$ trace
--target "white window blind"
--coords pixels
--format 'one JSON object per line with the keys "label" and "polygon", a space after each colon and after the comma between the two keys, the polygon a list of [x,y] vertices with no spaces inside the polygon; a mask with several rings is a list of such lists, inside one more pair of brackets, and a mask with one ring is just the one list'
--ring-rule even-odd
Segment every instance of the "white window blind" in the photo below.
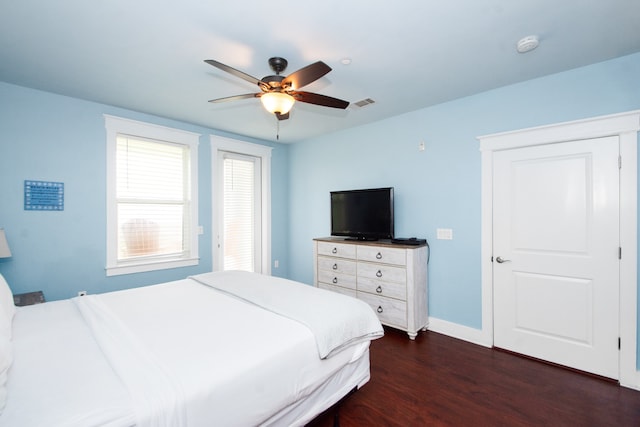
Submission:
{"label": "white window blind", "polygon": [[254,254],[255,244],[255,186],[254,161],[224,157],[224,202],[224,270],[236,270],[255,271],[255,258]]}
{"label": "white window blind", "polygon": [[197,212],[197,150],[199,135],[189,132],[105,115],[107,134],[107,276],[195,265],[198,263]]}
{"label": "white window blind", "polygon": [[117,188],[118,262],[138,257],[182,255],[189,250],[190,223],[186,214],[189,210],[189,146],[148,140],[125,135],[117,135]]}

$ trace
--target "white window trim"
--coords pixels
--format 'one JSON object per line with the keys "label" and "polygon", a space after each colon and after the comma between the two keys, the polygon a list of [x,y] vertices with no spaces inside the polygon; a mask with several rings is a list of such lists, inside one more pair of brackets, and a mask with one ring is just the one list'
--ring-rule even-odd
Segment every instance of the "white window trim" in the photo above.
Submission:
{"label": "white window trim", "polygon": [[[198,147],[200,134],[108,115],[104,114],[107,133],[107,181],[106,185],[107,207],[107,246],[106,275],[110,276],[143,272],[198,265],[199,261],[198,248]],[[191,229],[189,258],[170,258],[163,260],[159,258],[134,262],[117,263],[117,220],[116,183],[114,178],[116,174],[116,142],[118,134],[125,134],[190,146],[191,211]]]}
{"label": "white window trim", "polygon": [[217,182],[220,151],[239,153],[261,158],[261,173],[262,189],[261,193],[262,215],[262,245],[261,249],[262,259],[262,274],[271,275],[271,155],[272,147],[241,141],[214,135],[210,135],[212,158],[212,201],[213,205],[212,232],[212,257],[213,271],[218,271],[222,268],[221,264],[218,237],[221,229],[222,207],[216,205],[222,192],[221,183]]}

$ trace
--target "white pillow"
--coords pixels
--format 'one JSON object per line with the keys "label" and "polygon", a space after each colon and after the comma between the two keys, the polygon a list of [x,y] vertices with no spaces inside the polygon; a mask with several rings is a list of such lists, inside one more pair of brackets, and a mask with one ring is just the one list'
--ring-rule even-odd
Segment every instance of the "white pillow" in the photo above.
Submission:
{"label": "white pillow", "polygon": [[8,371],[13,360],[12,349],[10,338],[4,333],[0,331],[0,415],[5,407],[7,396],[7,390],[6,386]]}
{"label": "white pillow", "polygon": [[4,277],[0,273],[0,337],[5,334],[10,340],[12,336],[12,323],[13,317],[16,311],[16,308],[13,301],[13,295]]}
{"label": "white pillow", "polygon": [[0,273],[0,415],[6,403],[7,395],[6,383],[7,379],[7,374],[13,360],[11,341],[12,329],[12,322],[16,309],[14,304],[13,295],[4,277]]}
{"label": "white pillow", "polygon": [[4,277],[0,273],[0,415],[6,404],[7,394],[6,384],[7,378],[7,373],[13,360],[11,341],[12,329],[12,322],[16,309],[14,304],[13,295]]}
{"label": "white pillow", "polygon": [[1,273],[0,276],[0,304],[4,309],[5,314],[9,317],[11,321],[16,311],[12,292],[8,284]]}

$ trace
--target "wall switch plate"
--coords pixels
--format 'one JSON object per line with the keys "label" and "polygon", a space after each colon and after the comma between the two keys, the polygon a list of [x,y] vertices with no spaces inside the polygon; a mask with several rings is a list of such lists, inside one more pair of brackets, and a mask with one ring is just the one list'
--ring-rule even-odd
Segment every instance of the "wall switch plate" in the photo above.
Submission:
{"label": "wall switch plate", "polygon": [[440,240],[453,240],[453,230],[451,229],[438,228],[437,231],[437,239]]}

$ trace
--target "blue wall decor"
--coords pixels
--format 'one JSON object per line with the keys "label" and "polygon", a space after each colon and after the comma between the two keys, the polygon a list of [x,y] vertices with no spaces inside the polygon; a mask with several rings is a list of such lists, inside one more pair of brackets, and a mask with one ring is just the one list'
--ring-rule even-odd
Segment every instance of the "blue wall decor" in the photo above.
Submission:
{"label": "blue wall decor", "polygon": [[58,182],[24,180],[24,210],[51,211],[60,211],[64,210],[64,183]]}

